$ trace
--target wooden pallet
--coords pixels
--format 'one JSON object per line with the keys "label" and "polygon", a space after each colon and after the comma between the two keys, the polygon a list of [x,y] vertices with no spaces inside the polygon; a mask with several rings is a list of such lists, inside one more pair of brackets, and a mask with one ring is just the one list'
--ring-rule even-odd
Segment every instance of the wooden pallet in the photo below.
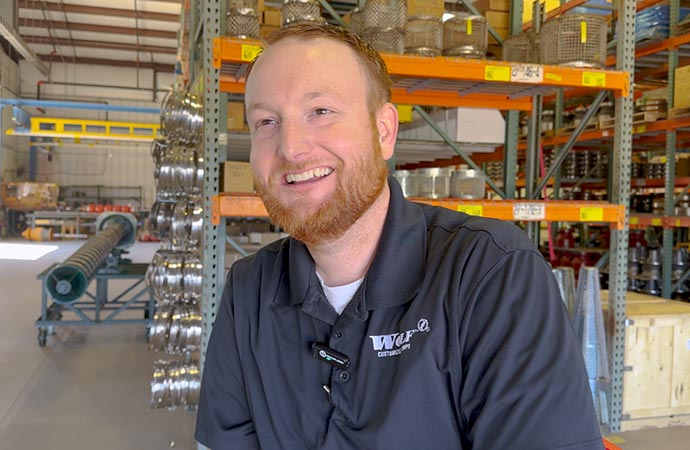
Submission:
{"label": "wooden pallet", "polygon": [[667,117],[667,113],[663,111],[641,111],[643,112],[633,113],[633,124],[637,124],[653,122],[657,121],[661,119],[665,119]]}
{"label": "wooden pallet", "polygon": [[669,110],[669,118],[678,118],[688,116],[690,115],[690,107],[685,107],[681,108],[673,108]]}

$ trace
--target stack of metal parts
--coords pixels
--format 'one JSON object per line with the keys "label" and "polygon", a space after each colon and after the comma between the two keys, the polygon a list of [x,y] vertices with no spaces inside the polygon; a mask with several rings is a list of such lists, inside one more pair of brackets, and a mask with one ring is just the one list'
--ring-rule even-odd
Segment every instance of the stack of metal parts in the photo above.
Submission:
{"label": "stack of metal parts", "polygon": [[[688,261],[688,253],[686,248],[679,248],[674,250],[672,258],[672,281],[675,285],[683,274],[687,271],[689,266]],[[685,299],[687,299],[690,292],[690,287],[688,284],[687,280],[686,280],[677,286],[674,292],[676,296]]]}
{"label": "stack of metal parts", "polygon": [[646,99],[643,101],[638,101],[635,107],[635,112],[640,113],[650,113],[650,121],[657,121],[655,120],[666,118],[667,114],[667,99]]}
{"label": "stack of metal parts", "polygon": [[565,179],[572,180],[581,178],[594,179],[605,179],[608,175],[608,155],[606,151],[600,150],[580,150],[580,151],[568,153],[562,167],[562,175]]}
{"label": "stack of metal parts", "polygon": [[666,172],[666,164],[662,162],[654,163],[650,162],[642,165],[642,177],[649,179],[658,179],[665,178]]}
{"label": "stack of metal parts", "polygon": [[558,284],[562,299],[568,312],[568,317],[572,322],[575,310],[576,299],[575,280],[574,269],[571,267],[557,267],[552,270]]}
{"label": "stack of metal parts", "polygon": [[642,272],[636,276],[636,289],[637,291],[645,294],[658,296],[661,295],[661,249],[657,248],[649,248],[647,251],[647,255],[641,265]]}
{"label": "stack of metal parts", "polygon": [[185,91],[174,91],[169,93],[164,100],[161,110],[161,129],[168,143],[178,143],[181,145],[192,145],[201,142],[203,138],[203,107],[201,98]]}
{"label": "stack of metal parts", "polygon": [[504,172],[504,163],[499,161],[487,162],[486,173],[488,177],[495,181],[502,181]]}
{"label": "stack of metal parts", "polygon": [[503,47],[503,57],[504,61],[539,64],[539,34],[527,32],[520,34],[509,36],[504,40]]}
{"label": "stack of metal parts", "polygon": [[485,17],[478,15],[473,15],[466,13],[457,13],[443,23],[443,55],[448,56],[456,56],[466,58],[472,58],[481,59],[485,58],[488,46],[488,30],[487,21]]}
{"label": "stack of metal parts", "polygon": [[439,18],[432,16],[416,16],[412,17],[408,17],[405,28],[404,51],[407,54],[414,54],[424,56],[437,56],[441,54],[442,48],[442,43],[443,23]]}
{"label": "stack of metal parts", "polygon": [[[149,347],[152,351],[174,355],[182,360],[157,361],[151,386],[151,407],[173,409],[178,406],[194,410],[198,398],[199,374],[198,365],[192,361],[192,352],[199,351],[201,344],[202,322],[200,307],[202,284],[202,259],[199,253],[202,239],[203,215],[202,199],[204,172],[203,144],[198,137],[192,138],[185,133],[191,127],[183,121],[170,121],[175,115],[162,114],[162,127],[165,131],[165,140],[153,142],[152,156],[156,165],[155,173],[157,192],[149,219],[149,228],[152,235],[162,240],[164,244],[154,257],[146,272],[146,281],[153,294],[157,306],[150,332]],[[174,93],[171,98],[195,98],[189,93]]]}
{"label": "stack of metal parts", "polygon": [[422,169],[417,169],[417,196],[435,199],[450,197],[450,184],[452,173],[452,169],[448,168],[426,168]]}
{"label": "stack of metal parts", "polygon": [[638,283],[637,278],[641,271],[641,260],[643,248],[638,246],[628,248],[628,269],[627,274],[628,286],[628,290],[637,290]]}
{"label": "stack of metal parts", "polygon": [[540,42],[540,63],[545,64],[601,68],[605,67],[607,41],[606,36],[606,20],[603,16],[591,15],[567,15],[556,17],[545,22],[542,28]]}
{"label": "stack of metal parts", "polygon": [[226,27],[226,35],[243,39],[259,37],[259,31],[258,4],[257,0],[227,0]]}
{"label": "stack of metal parts", "polygon": [[405,27],[407,15],[406,0],[367,0],[364,9],[364,23],[363,36],[365,41],[370,44],[373,48],[382,53],[402,54],[404,50],[405,32]]}
{"label": "stack of metal parts", "polygon": [[690,216],[690,194],[683,194],[681,198],[674,210],[676,216]]}
{"label": "stack of metal parts", "polygon": [[600,424],[607,424],[609,420],[607,395],[610,381],[606,340],[601,300],[601,292],[598,268],[582,266],[579,273],[574,312],[572,324],[581,346],[589,381],[592,397]]}
{"label": "stack of metal parts", "polygon": [[451,175],[450,196],[454,198],[469,199],[481,199],[485,197],[486,191],[486,184],[485,177],[476,170],[470,169],[465,166],[453,171]]}
{"label": "stack of metal parts", "polygon": [[321,8],[318,0],[285,0],[281,9],[283,26],[288,26],[302,24],[326,24],[325,20],[321,15]]}
{"label": "stack of metal parts", "polygon": [[171,361],[159,360],[154,362],[153,379],[151,383],[151,407],[158,409],[165,409],[173,410],[180,406],[184,407],[189,410],[194,410],[198,402],[200,390],[201,376],[199,368],[199,360],[180,361],[176,360]]}

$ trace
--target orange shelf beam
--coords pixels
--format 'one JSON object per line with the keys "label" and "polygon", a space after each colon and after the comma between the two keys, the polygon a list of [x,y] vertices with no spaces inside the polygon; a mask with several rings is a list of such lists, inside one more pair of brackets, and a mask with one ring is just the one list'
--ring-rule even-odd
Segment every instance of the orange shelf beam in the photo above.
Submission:
{"label": "orange shelf beam", "polygon": [[586,202],[574,201],[502,200],[498,201],[476,200],[442,199],[434,200],[423,198],[411,198],[412,201],[439,206],[473,215],[511,221],[553,221],[599,223],[610,223],[613,229],[624,229],[625,207],[621,205],[611,204],[603,202]]}
{"label": "orange shelf beam", "polygon": [[[480,200],[442,199],[435,200],[423,198],[410,198],[411,201],[439,206],[473,215],[512,221],[553,221],[603,223],[610,223],[613,228],[621,230],[624,225],[625,210],[623,206],[603,202],[502,200],[498,201]],[[258,195],[223,193],[212,197],[212,224],[218,225],[221,217],[268,217],[267,211]]]}
{"label": "orange shelf beam", "polygon": [[686,216],[661,216],[649,214],[631,214],[630,219],[630,223],[631,227],[641,228],[649,226],[659,226],[665,228],[690,227],[690,217]]}

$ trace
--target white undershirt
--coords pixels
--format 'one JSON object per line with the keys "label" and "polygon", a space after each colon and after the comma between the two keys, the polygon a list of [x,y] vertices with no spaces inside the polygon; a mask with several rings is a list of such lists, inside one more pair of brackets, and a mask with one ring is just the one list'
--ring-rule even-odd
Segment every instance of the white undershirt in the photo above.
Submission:
{"label": "white undershirt", "polygon": [[318,272],[316,273],[328,301],[332,305],[336,312],[340,315],[352,298],[359,287],[365,278],[361,278],[351,283],[345,285],[332,287],[327,286]]}

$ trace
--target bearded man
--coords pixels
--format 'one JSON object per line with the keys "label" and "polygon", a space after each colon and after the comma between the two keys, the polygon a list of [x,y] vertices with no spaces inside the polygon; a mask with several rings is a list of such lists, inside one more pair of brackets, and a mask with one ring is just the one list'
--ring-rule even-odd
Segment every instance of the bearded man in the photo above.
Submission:
{"label": "bearded man", "polygon": [[272,220],[291,235],[232,265],[215,322],[205,363],[196,434],[198,441],[213,449],[269,450],[326,449],[336,450],[545,449],[603,449],[582,359],[550,268],[527,237],[514,225],[406,201],[396,180],[388,176],[386,162],[393,155],[398,125],[397,109],[390,102],[392,85],[382,58],[356,36],[338,27],[305,25],[282,28],[269,37],[266,48],[250,68],[246,83],[246,114],[251,134],[251,163],[257,187]]}

